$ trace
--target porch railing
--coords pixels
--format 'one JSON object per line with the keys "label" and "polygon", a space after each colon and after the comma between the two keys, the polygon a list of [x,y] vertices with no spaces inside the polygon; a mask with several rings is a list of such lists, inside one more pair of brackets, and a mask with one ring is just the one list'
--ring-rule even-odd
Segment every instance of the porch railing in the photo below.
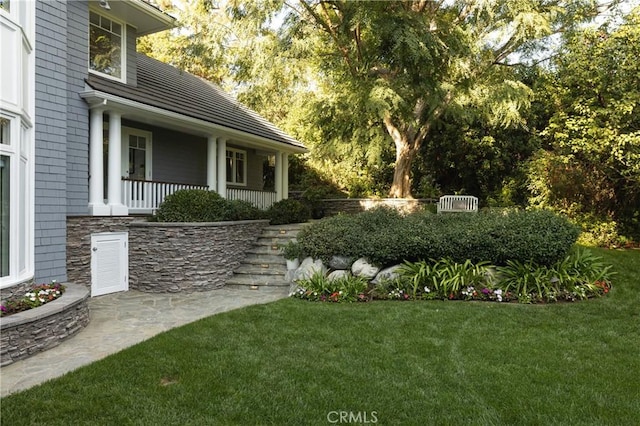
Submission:
{"label": "porch railing", "polygon": [[[165,182],[141,180],[122,178],[122,190],[123,202],[128,208],[130,213],[153,213],[164,200],[169,195],[179,190],[186,189],[201,189],[208,190],[208,186]],[[261,209],[268,209],[272,204],[276,202],[276,192],[250,190],[238,188],[227,188],[226,198],[232,200],[243,200],[248,202]]]}
{"label": "porch railing", "polygon": [[269,208],[272,204],[276,202],[276,192],[261,191],[236,188],[227,188],[227,199],[232,200],[240,200],[247,201],[259,208],[264,210]]}
{"label": "porch railing", "polygon": [[138,180],[123,178],[122,181],[123,186],[122,191],[124,204],[128,207],[131,213],[153,213],[164,200],[166,196],[172,194],[181,189],[203,189],[208,190],[207,186],[155,181]]}

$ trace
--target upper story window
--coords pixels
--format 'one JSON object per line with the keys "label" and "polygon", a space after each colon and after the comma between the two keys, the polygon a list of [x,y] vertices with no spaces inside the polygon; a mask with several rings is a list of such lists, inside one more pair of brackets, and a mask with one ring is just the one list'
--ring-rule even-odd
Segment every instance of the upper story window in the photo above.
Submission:
{"label": "upper story window", "polygon": [[89,41],[89,70],[118,79],[123,79],[124,59],[124,32],[123,25],[90,10]]}
{"label": "upper story window", "polygon": [[231,149],[226,149],[226,177],[227,183],[239,185],[246,185],[246,151]]}
{"label": "upper story window", "polygon": [[3,9],[7,11],[8,13],[10,10],[10,1],[8,0],[0,0],[0,9]]}

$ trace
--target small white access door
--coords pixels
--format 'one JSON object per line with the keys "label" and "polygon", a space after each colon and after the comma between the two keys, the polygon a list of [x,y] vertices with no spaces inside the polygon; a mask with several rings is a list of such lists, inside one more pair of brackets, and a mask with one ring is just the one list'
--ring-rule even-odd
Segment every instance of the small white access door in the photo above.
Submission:
{"label": "small white access door", "polygon": [[91,297],[128,290],[128,232],[113,232],[111,233],[91,234]]}

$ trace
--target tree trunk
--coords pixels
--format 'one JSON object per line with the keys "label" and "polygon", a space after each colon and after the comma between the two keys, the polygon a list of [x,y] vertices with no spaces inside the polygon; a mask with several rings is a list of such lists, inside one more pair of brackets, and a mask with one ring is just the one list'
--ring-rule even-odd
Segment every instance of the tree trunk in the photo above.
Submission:
{"label": "tree trunk", "polygon": [[396,146],[396,158],[394,174],[392,185],[390,191],[389,196],[393,198],[412,198],[411,193],[411,166],[417,152],[419,144],[411,143],[407,140],[406,135],[403,135],[403,137],[394,141]]}

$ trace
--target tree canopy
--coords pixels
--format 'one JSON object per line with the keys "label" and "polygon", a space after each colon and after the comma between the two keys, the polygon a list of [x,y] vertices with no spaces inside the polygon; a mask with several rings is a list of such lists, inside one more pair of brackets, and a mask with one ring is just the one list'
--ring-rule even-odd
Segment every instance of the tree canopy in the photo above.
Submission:
{"label": "tree canopy", "polygon": [[361,2],[337,0],[303,0],[287,2],[281,0],[217,1],[184,2],[178,15],[189,30],[161,36],[171,41],[164,46],[156,39],[143,45],[149,51],[192,72],[232,85],[241,99],[293,133],[328,161],[345,156],[364,165],[380,164],[380,158],[391,150],[394,156],[394,169],[389,195],[396,197],[411,196],[411,165],[423,144],[431,144],[434,125],[441,117],[453,117],[461,122],[480,116],[486,122],[503,126],[522,123],[520,110],[528,105],[533,92],[513,75],[514,52],[525,56],[554,34],[567,31],[602,11],[595,0],[551,1],[529,0],[425,1]]}

